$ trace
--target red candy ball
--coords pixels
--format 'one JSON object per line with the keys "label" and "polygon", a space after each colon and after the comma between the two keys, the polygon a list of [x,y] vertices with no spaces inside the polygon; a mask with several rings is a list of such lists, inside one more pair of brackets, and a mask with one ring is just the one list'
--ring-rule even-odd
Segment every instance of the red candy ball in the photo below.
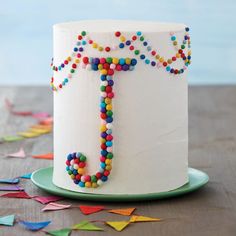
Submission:
{"label": "red candy ball", "polygon": [[110,175],[110,171],[106,170],[105,170],[103,174],[105,175],[103,176],[109,176]]}
{"label": "red candy ball", "polygon": [[167,62],[163,62],[163,66],[167,67],[165,66],[167,66]]}
{"label": "red candy ball", "polygon": [[116,70],[119,71],[123,70],[122,69],[122,66],[118,64],[116,66]]}
{"label": "red candy ball", "polygon": [[107,117],[106,113],[101,113],[100,116],[102,119],[106,119]]}
{"label": "red candy ball", "polygon": [[77,159],[74,159],[74,163],[77,164],[81,163],[80,162],[79,159],[75,158]]}
{"label": "red candy ball", "polygon": [[112,92],[112,87],[110,86],[106,86],[105,90],[106,90],[107,93]]}
{"label": "red candy ball", "polygon": [[114,74],[114,70],[112,69],[108,69],[107,75],[108,74],[109,75],[113,75]]}
{"label": "red candy ball", "polygon": [[172,57],[172,61],[176,61],[176,57]]}
{"label": "red candy ball", "polygon": [[111,135],[107,135],[106,138],[106,140],[110,141],[113,140],[113,136]]}
{"label": "red candy ball", "polygon": [[79,54],[78,52],[77,57],[80,58],[81,56],[80,52]]}
{"label": "red candy ball", "polygon": [[103,156],[101,156],[100,159],[101,162],[105,162],[106,158]]}
{"label": "red candy ball", "polygon": [[91,181],[91,177],[88,175],[87,175],[84,177],[85,181],[86,182],[90,182]]}
{"label": "red candy ball", "polygon": [[81,175],[77,174],[75,177],[76,180],[80,180],[81,179]]}
{"label": "red candy ball", "polygon": [[156,55],[156,51],[152,51],[151,53],[154,57]]}
{"label": "red candy ball", "polygon": [[112,92],[110,93],[108,93],[107,96],[109,98],[113,98],[114,97],[114,93]]}
{"label": "red candy ball", "polygon": [[60,83],[59,88],[62,88],[62,84],[61,85]]}
{"label": "red candy ball", "polygon": [[122,34],[118,31],[116,33],[115,31],[115,36],[118,37]]}
{"label": "red candy ball", "polygon": [[83,37],[80,35],[78,35],[78,40],[81,40]]}
{"label": "red candy ball", "polygon": [[77,65],[76,64],[72,64],[72,68],[76,69],[77,67]]}
{"label": "red candy ball", "polygon": [[133,36],[132,39],[133,40],[135,41],[137,38],[137,36]]}
{"label": "red candy ball", "polygon": [[90,40],[88,41],[90,45],[91,44],[93,43],[93,40]]}
{"label": "red candy ball", "polygon": [[108,70],[110,67],[111,66],[107,63],[104,63],[103,65],[103,69],[104,69]]}
{"label": "red candy ball", "polygon": [[65,59],[64,64],[68,64],[68,61],[66,60]]}
{"label": "red candy ball", "polygon": [[84,168],[86,164],[84,163],[86,162],[80,162],[79,164],[79,168]]}
{"label": "red candy ball", "polygon": [[107,147],[105,143],[101,144],[101,149],[105,150]]}
{"label": "red candy ball", "polygon": [[131,45],[129,48],[131,51],[134,50],[134,46]]}
{"label": "red candy ball", "polygon": [[105,47],[105,51],[108,52],[110,51],[110,47]]}
{"label": "red candy ball", "polygon": [[88,64],[89,60],[89,58],[87,57],[83,57],[83,62],[86,64]]}
{"label": "red candy ball", "polygon": [[99,172],[97,172],[96,175],[97,179],[100,179],[102,176],[103,175]]}
{"label": "red candy ball", "polygon": [[100,64],[104,64],[106,61],[106,59],[104,58],[100,58]]}
{"label": "red candy ball", "polygon": [[70,161],[68,159],[66,162],[67,167],[68,166],[70,166]]}

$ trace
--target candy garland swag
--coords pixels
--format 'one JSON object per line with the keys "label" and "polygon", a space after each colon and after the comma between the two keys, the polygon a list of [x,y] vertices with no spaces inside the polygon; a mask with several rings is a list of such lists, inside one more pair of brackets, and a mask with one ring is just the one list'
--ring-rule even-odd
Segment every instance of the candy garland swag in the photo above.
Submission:
{"label": "candy garland swag", "polygon": [[[101,87],[100,85],[101,95],[100,109],[101,127],[100,126],[101,133],[100,141],[101,147],[100,168],[96,174],[92,175],[88,175],[85,170],[86,164],[86,158],[82,153],[78,152],[71,153],[67,156],[66,165],[66,170],[75,184],[81,187],[95,188],[101,185],[108,180],[112,167],[113,152],[112,149],[113,144],[112,127],[113,117],[112,104],[112,100],[114,96],[113,89],[114,82],[113,77],[115,71],[132,71],[137,63],[137,60],[133,58],[113,58],[109,57],[105,58],[91,58],[82,55],[84,48],[88,43],[95,49],[101,52],[103,51],[108,52],[115,50],[122,49],[127,46],[133,51],[135,56],[139,56],[146,64],[156,68],[164,67],[167,72],[175,75],[184,73],[191,61],[190,41],[190,37],[188,34],[189,28],[185,28],[186,33],[182,44],[179,49],[175,34],[171,33],[171,41],[178,52],[171,58],[166,60],[157,53],[157,51],[152,49],[152,48],[145,39],[141,32],[138,32],[133,36],[131,40],[127,40],[119,31],[115,32],[115,36],[119,38],[120,42],[118,46],[100,46],[99,44],[88,38],[86,32],[82,31],[80,35],[78,35],[78,40],[71,56],[58,66],[54,65],[52,60],[51,66],[54,72],[62,71],[66,66],[72,63],[70,72],[63,82],[57,86],[54,85],[54,79],[53,77],[50,84],[53,91],[61,90],[70,80],[78,67],[78,65],[82,59],[82,67],[88,70],[100,71]],[[140,50],[135,48],[133,44],[138,38],[142,43],[142,44],[154,59],[155,60],[150,60],[147,55],[141,54]],[[180,70],[169,66],[178,59],[182,59],[184,61],[184,65]],[[187,54],[183,53],[186,47],[186,43],[188,48]]]}

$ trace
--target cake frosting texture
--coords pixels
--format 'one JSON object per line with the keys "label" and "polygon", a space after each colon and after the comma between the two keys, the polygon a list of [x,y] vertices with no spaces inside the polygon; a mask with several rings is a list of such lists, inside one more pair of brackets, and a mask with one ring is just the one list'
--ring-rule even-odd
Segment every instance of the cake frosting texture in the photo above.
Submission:
{"label": "cake frosting texture", "polygon": [[[74,191],[101,194],[138,194],[160,192],[176,189],[188,182],[188,102],[187,69],[183,73],[175,74],[167,71],[166,66],[150,65],[150,62],[140,59],[140,55],[150,55],[147,49],[143,46],[143,42],[138,40],[133,43],[135,47],[140,49],[140,54],[136,55],[126,44],[123,49],[119,48],[119,39],[115,36],[115,32],[120,31],[127,39],[141,31],[146,41],[161,55],[165,58],[172,58],[176,53],[176,48],[171,40],[171,35],[175,35],[177,41],[182,42],[185,36],[185,25],[179,24],[148,22],[103,20],[105,21],[81,21],[54,25],[53,31],[54,37],[53,42],[54,64],[59,64],[72,53],[78,36],[84,30],[90,38],[102,45],[111,45],[110,51],[96,49],[87,43],[81,55],[94,58],[134,58],[138,61],[132,71],[116,71],[113,76],[114,83],[113,90],[115,95],[112,102],[113,112],[113,151],[112,170],[107,181],[97,188],[82,188],[75,184],[66,171],[66,161],[69,153],[82,152],[87,158],[86,173],[91,174],[96,173],[100,167],[100,88],[100,75],[99,71],[84,69],[81,63],[73,74],[73,78],[69,78],[68,84],[54,93],[54,164],[53,183],[59,187]],[[65,67],[61,72],[54,72],[54,83],[58,84],[67,76],[69,68]],[[184,64],[183,60],[179,59],[170,63],[176,68],[183,68]]]}

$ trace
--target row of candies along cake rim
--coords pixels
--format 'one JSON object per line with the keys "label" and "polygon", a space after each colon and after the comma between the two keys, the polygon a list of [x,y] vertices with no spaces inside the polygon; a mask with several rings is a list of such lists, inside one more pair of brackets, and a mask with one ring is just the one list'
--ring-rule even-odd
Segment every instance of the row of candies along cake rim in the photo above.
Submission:
{"label": "row of candies along cake rim", "polygon": [[[112,63],[114,58],[111,58],[108,62],[105,58],[101,59],[97,58],[92,58],[91,66],[92,70],[98,70],[98,67],[104,67],[100,71],[101,86],[100,87],[101,94],[100,105],[100,115],[101,121],[100,132],[100,146],[101,150],[100,155],[100,168],[95,174],[91,175],[86,174],[85,168],[86,166],[86,156],[79,152],[70,153],[67,157],[66,164],[66,170],[68,174],[74,183],[80,187],[92,188],[96,188],[102,184],[107,181],[112,169],[113,149],[112,150],[113,142],[112,127],[113,117],[112,104],[112,100],[114,96],[113,89],[114,82],[113,77],[116,67],[119,66],[119,70],[128,71],[131,63],[134,67],[137,63],[137,60],[128,58],[122,60],[117,64]],[[128,63],[127,65],[126,60]]]}
{"label": "row of candies along cake rim", "polygon": [[[59,66],[55,66],[52,59],[51,67],[55,72],[59,72],[64,68],[71,63],[71,67],[70,72],[63,82],[57,86],[54,85],[54,78],[52,77],[50,85],[53,91],[56,91],[66,85],[72,77],[75,72],[77,68],[81,58],[83,62],[83,68],[90,69],[92,67],[88,65],[89,59],[88,57],[82,57],[82,53],[84,50],[84,46],[88,44],[94,48],[101,52],[105,50],[107,52],[113,50],[122,49],[128,46],[131,51],[133,51],[136,56],[140,55],[140,59],[146,63],[152,65],[150,66],[165,67],[166,71],[172,74],[179,74],[184,73],[188,66],[191,62],[191,48],[189,32],[189,28],[186,26],[183,42],[179,49],[176,36],[172,33],[170,33],[172,42],[177,52],[171,59],[166,60],[158,54],[156,50],[153,50],[149,43],[145,39],[142,33],[139,31],[134,35],[132,36],[131,40],[126,40],[126,38],[118,31],[115,32],[115,36],[119,37],[120,43],[118,46],[107,46],[103,47],[98,44],[88,37],[86,31],[82,31],[80,35],[78,35],[78,40],[72,54]],[[136,49],[133,44],[138,38],[142,43],[142,44],[150,54],[157,61],[150,61],[145,54],[141,54],[139,49]],[[185,62],[183,68],[179,69],[171,68],[170,65],[173,62],[177,60],[177,59],[181,59]],[[118,59],[114,57],[114,64],[118,64]],[[187,55],[185,55],[184,50],[187,47],[188,48]],[[72,64],[72,57],[74,61]]]}

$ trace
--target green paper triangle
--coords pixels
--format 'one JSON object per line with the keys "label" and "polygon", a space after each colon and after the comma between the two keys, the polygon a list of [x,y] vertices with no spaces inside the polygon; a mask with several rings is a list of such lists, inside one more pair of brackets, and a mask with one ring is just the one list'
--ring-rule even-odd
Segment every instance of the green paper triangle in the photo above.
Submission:
{"label": "green paper triangle", "polygon": [[2,225],[13,226],[15,217],[14,215],[8,215],[6,216],[0,217],[0,225]]}
{"label": "green paper triangle", "polygon": [[64,229],[49,231],[47,231],[47,234],[54,236],[69,236],[72,230],[68,228],[64,228]]}
{"label": "green paper triangle", "polygon": [[73,229],[81,230],[90,231],[103,231],[103,229],[99,227],[97,227],[97,226],[93,224],[88,221],[84,221],[80,222],[80,223],[73,226]]}

